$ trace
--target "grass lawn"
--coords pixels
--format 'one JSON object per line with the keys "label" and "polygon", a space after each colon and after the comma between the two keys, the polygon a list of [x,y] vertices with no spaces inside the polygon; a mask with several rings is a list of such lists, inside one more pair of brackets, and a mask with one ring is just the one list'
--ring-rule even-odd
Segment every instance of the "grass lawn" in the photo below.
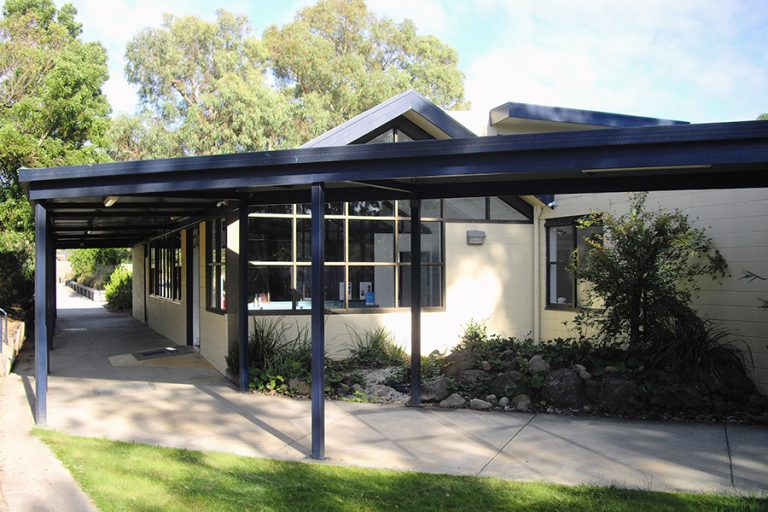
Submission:
{"label": "grass lawn", "polygon": [[281,461],[158,447],[99,439],[75,437],[39,428],[36,433],[63,462],[102,511],[242,511],[251,510],[280,511],[436,511],[469,510],[474,512],[499,511],[596,511],[735,510],[768,511],[768,500],[730,496],[675,494],[584,486],[572,487],[540,483],[519,483],[490,478],[466,477],[355,468]]}

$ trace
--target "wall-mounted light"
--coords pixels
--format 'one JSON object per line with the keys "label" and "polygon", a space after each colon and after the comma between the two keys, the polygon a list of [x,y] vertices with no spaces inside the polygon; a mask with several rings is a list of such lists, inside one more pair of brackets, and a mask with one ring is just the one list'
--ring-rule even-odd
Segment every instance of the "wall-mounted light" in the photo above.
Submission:
{"label": "wall-mounted light", "polygon": [[120,198],[117,196],[108,196],[106,198],[105,196],[103,203],[106,208],[113,206],[118,200]]}
{"label": "wall-mounted light", "polygon": [[468,230],[466,233],[466,237],[467,245],[483,245],[485,241],[486,237],[486,232],[479,230]]}

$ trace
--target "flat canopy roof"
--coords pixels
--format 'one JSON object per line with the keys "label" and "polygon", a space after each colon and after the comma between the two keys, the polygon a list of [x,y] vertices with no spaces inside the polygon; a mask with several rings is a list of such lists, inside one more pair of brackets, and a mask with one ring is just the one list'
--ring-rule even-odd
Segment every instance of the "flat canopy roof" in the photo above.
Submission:
{"label": "flat canopy roof", "polygon": [[[238,199],[247,196],[252,204],[309,203],[311,183],[326,183],[326,201],[457,197],[649,190],[768,187],[768,121],[688,125],[676,125],[422,141],[406,143],[303,148],[288,150],[20,170],[20,180],[30,200],[45,205],[52,219],[52,231],[59,247],[131,246],[166,231],[182,227],[236,207]],[[106,197],[118,198],[110,208]]]}

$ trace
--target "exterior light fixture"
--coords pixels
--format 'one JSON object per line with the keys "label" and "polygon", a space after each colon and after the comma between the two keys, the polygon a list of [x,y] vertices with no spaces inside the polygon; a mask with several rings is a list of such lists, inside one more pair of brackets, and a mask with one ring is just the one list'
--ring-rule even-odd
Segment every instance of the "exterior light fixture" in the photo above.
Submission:
{"label": "exterior light fixture", "polygon": [[106,198],[105,196],[103,203],[106,208],[113,206],[118,200],[120,198],[117,196],[108,196]]}
{"label": "exterior light fixture", "polygon": [[479,230],[468,230],[466,233],[466,237],[467,245],[483,245],[485,241],[486,237],[486,232]]}

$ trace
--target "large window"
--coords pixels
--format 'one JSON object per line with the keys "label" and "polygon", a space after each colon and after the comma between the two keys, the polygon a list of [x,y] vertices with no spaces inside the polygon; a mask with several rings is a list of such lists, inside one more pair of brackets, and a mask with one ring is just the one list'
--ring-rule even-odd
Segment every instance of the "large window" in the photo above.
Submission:
{"label": "large window", "polygon": [[[408,307],[410,303],[411,227],[409,202],[383,201],[326,204],[325,225],[325,263],[324,280],[325,306],[329,309],[355,311],[367,310],[376,311],[382,308]],[[248,242],[249,274],[248,279],[249,310],[298,311],[311,310],[311,218],[309,204],[267,206],[255,206],[249,211]],[[440,200],[422,201],[421,244],[423,307],[442,307],[443,301],[444,265]]]}
{"label": "large window", "polygon": [[583,307],[586,294],[587,283],[578,282],[571,268],[575,250],[577,255],[576,265],[582,265],[589,247],[587,240],[602,233],[602,229],[598,226],[580,227],[577,222],[579,217],[562,218],[546,220],[547,242],[547,306],[553,308],[561,307],[566,308]]}
{"label": "large window", "polygon": [[149,242],[149,291],[150,295],[177,301],[181,301],[181,275],[182,271],[181,258],[181,232],[175,232]]}
{"label": "large window", "polygon": [[216,312],[226,312],[226,222],[223,217],[206,222],[206,281],[207,285],[206,302],[207,309]]}

